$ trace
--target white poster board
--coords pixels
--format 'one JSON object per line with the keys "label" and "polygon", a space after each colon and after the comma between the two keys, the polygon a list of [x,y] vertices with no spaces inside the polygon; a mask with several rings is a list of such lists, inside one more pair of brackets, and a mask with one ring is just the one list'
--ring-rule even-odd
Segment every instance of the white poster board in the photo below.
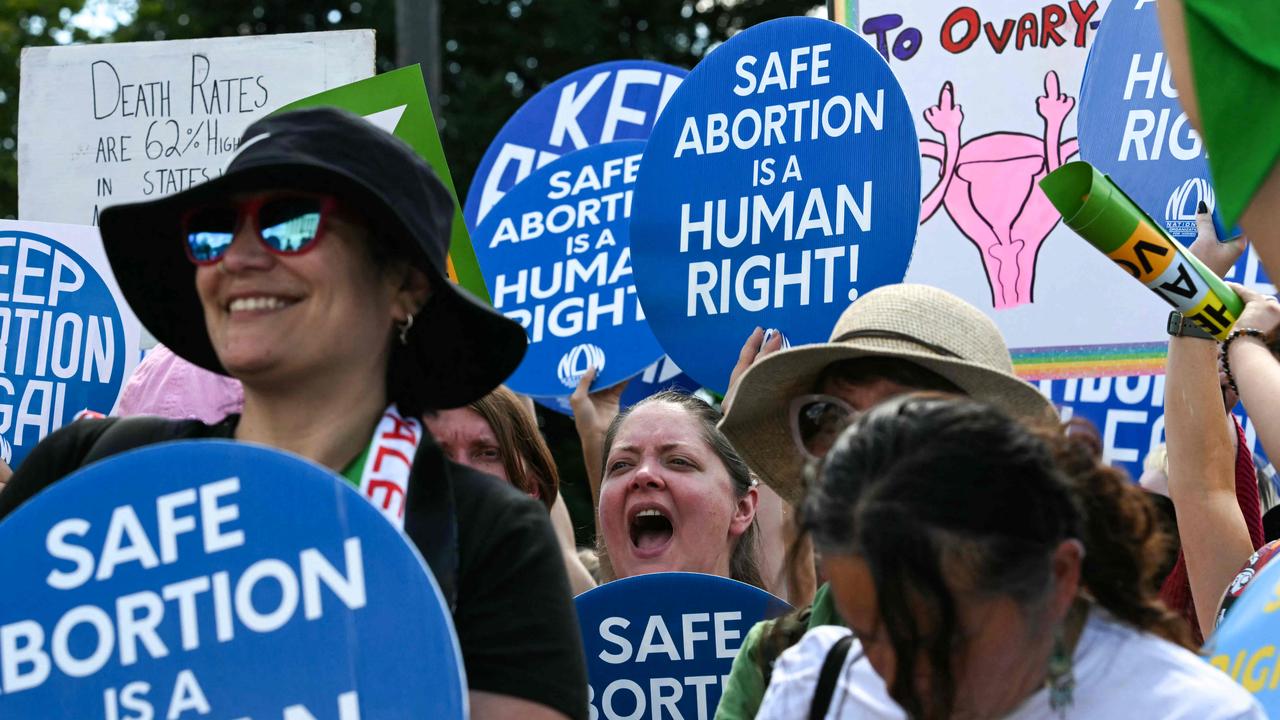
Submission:
{"label": "white poster board", "polygon": [[374,31],[347,31],[133,43],[27,48],[22,51],[18,148],[19,172],[19,217],[29,220],[96,225],[98,210],[109,205],[158,198],[218,176],[234,152],[242,133],[251,122],[292,101],[374,75]]}
{"label": "white poster board", "polygon": [[97,228],[88,226],[0,220],[0,437],[12,452],[10,463],[16,466],[43,437],[73,420],[83,410],[106,415],[114,409],[120,390],[138,362],[141,325],[125,300],[108,263]]}
{"label": "white poster board", "polygon": [[1108,0],[1069,0],[1054,3],[993,1],[901,3],[895,0],[860,0],[859,28],[868,41],[882,46],[915,114],[922,152],[922,223],[906,280],[945,288],[987,312],[998,324],[1011,349],[1073,348],[1156,343],[1168,340],[1164,330],[1169,307],[1067,228],[1035,184],[1050,168],[1078,158],[1076,124],[1082,73]]}

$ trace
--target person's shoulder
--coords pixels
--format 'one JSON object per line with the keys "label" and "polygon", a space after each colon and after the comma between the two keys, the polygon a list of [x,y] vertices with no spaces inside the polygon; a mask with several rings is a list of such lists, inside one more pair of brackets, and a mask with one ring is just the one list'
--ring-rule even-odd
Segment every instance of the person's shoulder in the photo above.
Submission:
{"label": "person's shoulder", "polygon": [[[775,682],[791,682],[803,678],[812,678],[816,683],[816,678],[826,657],[833,647],[843,638],[852,634],[848,628],[831,625],[813,627],[795,644],[786,650],[779,656],[772,675],[771,684]],[[856,655],[855,649],[850,647],[850,656]]]}
{"label": "person's shoulder", "polygon": [[1152,707],[1159,707],[1171,718],[1202,718],[1210,720],[1266,717],[1255,697],[1229,676],[1191,651],[1152,634],[1138,630],[1103,613],[1097,613],[1090,620],[1087,631],[1095,635],[1091,652],[1104,663],[1095,676],[1115,692]]}

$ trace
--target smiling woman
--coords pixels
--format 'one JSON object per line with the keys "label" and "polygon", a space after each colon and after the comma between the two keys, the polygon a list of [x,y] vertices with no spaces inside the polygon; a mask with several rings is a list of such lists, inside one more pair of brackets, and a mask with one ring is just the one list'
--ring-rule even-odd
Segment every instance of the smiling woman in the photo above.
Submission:
{"label": "smiling woman", "polygon": [[449,281],[445,270],[455,202],[434,172],[407,145],[361,118],[329,107],[270,116],[250,125],[224,175],[156,201],[106,208],[100,218],[104,247],[122,291],[141,322],[174,353],[197,366],[241,380],[245,409],[214,423],[138,418],[79,421],[51,435],[30,453],[0,496],[0,519],[45,487],[86,464],[141,445],[177,439],[230,438],[290,451],[339,473],[417,546],[450,605],[471,692],[471,717],[586,718],[586,674],[564,567],[547,512],[538,502],[507,484],[449,460],[417,420],[424,412],[460,407],[487,395],[519,364],[526,345],[524,330]]}
{"label": "smiling woman", "polygon": [[600,492],[599,523],[603,542],[602,555],[607,557],[616,578],[665,571],[686,571],[718,575],[763,587],[757,559],[755,514],[758,500],[755,479],[726,438],[716,428],[719,413],[698,398],[667,390],[636,404],[615,418],[605,436],[603,478]]}

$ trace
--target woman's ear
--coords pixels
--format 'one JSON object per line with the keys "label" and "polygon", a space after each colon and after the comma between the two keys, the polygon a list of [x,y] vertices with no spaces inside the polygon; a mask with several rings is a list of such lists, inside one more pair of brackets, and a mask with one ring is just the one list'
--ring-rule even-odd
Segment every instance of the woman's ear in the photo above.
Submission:
{"label": "woman's ear", "polygon": [[753,486],[746,494],[737,500],[734,513],[729,528],[730,537],[739,537],[747,531],[754,519],[758,505],[758,490]]}
{"label": "woman's ear", "polygon": [[1083,545],[1079,540],[1069,539],[1061,542],[1055,550],[1051,559],[1051,572],[1054,580],[1050,609],[1054,618],[1065,617],[1078,594],[1081,584],[1085,551]]}
{"label": "woman's ear", "polygon": [[432,292],[431,282],[426,273],[419,269],[405,264],[399,276],[399,285],[395,292],[395,298],[393,304],[393,321],[400,321],[409,314],[416,314],[426,303]]}

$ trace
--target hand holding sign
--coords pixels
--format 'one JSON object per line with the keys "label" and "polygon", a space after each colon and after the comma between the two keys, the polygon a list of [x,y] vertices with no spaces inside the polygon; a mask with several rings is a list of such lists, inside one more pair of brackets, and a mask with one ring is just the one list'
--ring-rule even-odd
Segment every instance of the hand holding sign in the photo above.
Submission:
{"label": "hand holding sign", "polygon": [[1047,175],[1040,184],[1046,195],[1061,214],[1069,227],[1164,300],[1221,340],[1225,339],[1243,308],[1243,303],[1218,277],[1178,244],[1131,200],[1112,180],[1086,162],[1072,162]]}
{"label": "hand holding sign", "polygon": [[1237,321],[1237,325],[1242,328],[1252,328],[1260,331],[1269,339],[1275,339],[1277,329],[1280,329],[1280,303],[1275,296],[1261,294],[1242,285],[1234,283],[1227,283],[1228,287],[1237,294],[1245,305]]}

